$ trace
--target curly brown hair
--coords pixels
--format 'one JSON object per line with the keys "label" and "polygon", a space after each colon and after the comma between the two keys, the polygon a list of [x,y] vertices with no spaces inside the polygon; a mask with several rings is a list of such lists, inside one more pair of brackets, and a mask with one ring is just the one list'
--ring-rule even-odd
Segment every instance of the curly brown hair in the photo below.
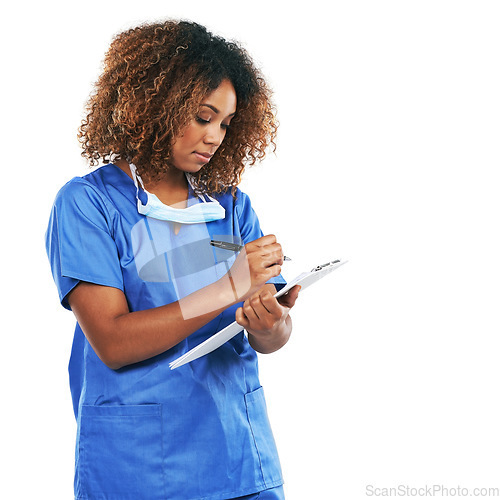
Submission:
{"label": "curly brown hair", "polygon": [[259,71],[245,50],[235,42],[230,42],[209,32],[205,27],[193,22],[168,20],[160,23],[144,24],[119,34],[113,40],[104,60],[104,69],[87,103],[86,116],[80,127],[78,136],[83,148],[82,156],[89,160],[90,166],[97,166],[100,160],[107,162],[120,158],[134,164],[145,181],[155,181],[170,167],[171,145],[196,116],[202,100],[227,78],[233,84],[237,98],[237,111],[222,143],[209,163],[194,175],[197,191],[219,193],[231,188],[234,193],[246,165],[252,165],[263,158],[271,144],[274,149],[277,124],[274,108],[271,101],[271,93]]}

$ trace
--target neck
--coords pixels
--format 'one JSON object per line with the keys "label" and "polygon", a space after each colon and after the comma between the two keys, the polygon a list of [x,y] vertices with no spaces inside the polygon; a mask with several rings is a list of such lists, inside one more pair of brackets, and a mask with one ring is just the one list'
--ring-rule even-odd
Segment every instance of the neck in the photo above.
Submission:
{"label": "neck", "polygon": [[[150,192],[156,195],[164,204],[172,206],[181,205],[179,208],[185,207],[188,197],[188,183],[184,172],[175,168],[172,168],[167,171],[159,180],[145,184],[145,189]],[[114,164],[127,174],[132,179],[133,179],[128,162],[120,159],[114,162]]]}

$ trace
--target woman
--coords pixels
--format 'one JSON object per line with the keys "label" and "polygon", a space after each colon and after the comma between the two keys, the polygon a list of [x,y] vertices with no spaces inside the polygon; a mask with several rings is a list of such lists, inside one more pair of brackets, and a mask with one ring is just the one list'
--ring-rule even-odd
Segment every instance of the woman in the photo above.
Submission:
{"label": "woman", "polygon": [[[284,254],[274,235],[263,235],[248,197],[236,187],[246,164],[262,158],[275,136],[276,124],[266,84],[243,49],[211,34],[196,23],[171,21],[136,27],[118,35],[111,44],[79,134],[84,154],[92,166],[104,165],[85,176],[68,181],[56,197],[47,233],[47,250],[63,307],[73,310],[77,321],[69,369],[74,409],[78,425],[76,454],[75,497],[79,499],[179,499],[284,498],[279,462],[258,377],[257,354],[276,351],[287,342],[291,332],[290,310],[299,294],[297,286],[277,301],[272,295],[285,284],[280,272]],[[235,320],[247,330],[219,349],[172,372],[168,363]],[[212,239],[243,245],[239,254],[210,245]]]}

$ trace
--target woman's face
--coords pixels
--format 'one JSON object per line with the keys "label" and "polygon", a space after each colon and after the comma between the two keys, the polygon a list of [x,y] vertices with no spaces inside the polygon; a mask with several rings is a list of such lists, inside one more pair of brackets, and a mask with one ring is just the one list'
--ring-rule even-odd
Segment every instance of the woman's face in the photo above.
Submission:
{"label": "woman's face", "polygon": [[219,86],[203,100],[196,117],[189,124],[182,135],[176,139],[172,147],[172,163],[177,169],[187,172],[196,172],[209,162],[223,140],[232,118],[236,112],[237,99],[235,90],[230,80],[223,80]]}

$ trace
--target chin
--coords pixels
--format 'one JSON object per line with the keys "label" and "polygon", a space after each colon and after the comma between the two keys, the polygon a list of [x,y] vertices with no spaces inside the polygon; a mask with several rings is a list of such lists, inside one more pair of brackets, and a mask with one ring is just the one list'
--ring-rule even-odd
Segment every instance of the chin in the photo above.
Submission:
{"label": "chin", "polygon": [[203,169],[207,164],[194,164],[196,165],[192,165],[185,169],[184,170],[185,172],[192,173],[196,173]]}
{"label": "chin", "polygon": [[186,173],[196,173],[200,171],[205,165],[195,164],[183,164],[185,165],[175,166],[176,169]]}

